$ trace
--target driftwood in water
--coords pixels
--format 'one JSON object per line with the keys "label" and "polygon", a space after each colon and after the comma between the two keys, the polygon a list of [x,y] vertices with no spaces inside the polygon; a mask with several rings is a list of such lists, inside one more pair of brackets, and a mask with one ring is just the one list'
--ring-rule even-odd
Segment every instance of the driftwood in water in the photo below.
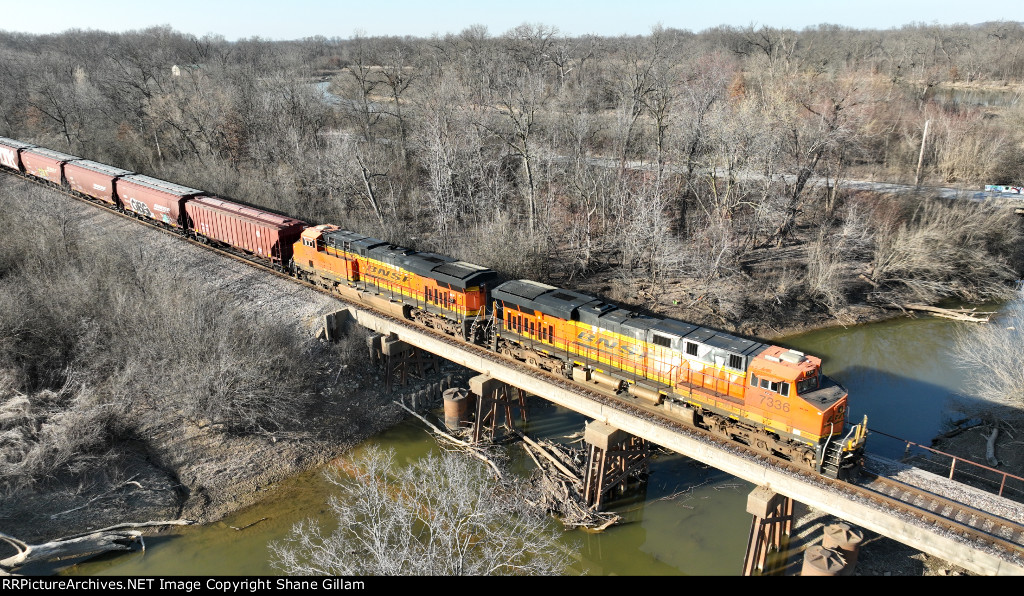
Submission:
{"label": "driftwood in water", "polygon": [[188,520],[171,520],[120,524],[97,530],[65,537],[38,545],[29,544],[11,536],[0,533],[0,540],[14,547],[17,553],[0,561],[0,575],[14,574],[19,569],[31,564],[42,564],[61,559],[92,557],[106,552],[134,550],[136,542],[144,551],[145,545],[141,533],[136,528],[176,525],[189,525],[195,522]]}
{"label": "driftwood in water", "polygon": [[520,434],[524,440],[523,446],[538,468],[537,485],[540,491],[543,506],[559,517],[564,525],[571,528],[580,528],[591,531],[601,531],[618,522],[621,518],[616,513],[595,511],[588,506],[582,495],[583,487],[580,470],[572,471],[569,463],[579,459],[563,453],[563,447],[547,442],[543,445]]}
{"label": "driftwood in water", "polygon": [[974,309],[948,309],[919,304],[904,304],[899,307],[905,310],[909,310],[927,312],[943,318],[966,322],[978,322],[983,323],[988,322],[990,317],[995,312],[979,312]]}
{"label": "driftwood in water", "polygon": [[461,440],[442,430],[422,416],[401,403],[396,401],[395,403],[420,420],[430,428],[439,437],[457,446],[490,466],[498,479],[502,478],[501,472],[497,465],[489,458],[474,444]]}
{"label": "driftwood in water", "polygon": [[[582,482],[578,474],[569,469],[563,464],[553,455],[540,445],[525,435],[520,434],[520,436],[524,442],[533,447],[543,456],[547,459],[560,471],[568,477],[574,482],[582,485]],[[541,467],[539,463],[538,461],[538,467]]]}

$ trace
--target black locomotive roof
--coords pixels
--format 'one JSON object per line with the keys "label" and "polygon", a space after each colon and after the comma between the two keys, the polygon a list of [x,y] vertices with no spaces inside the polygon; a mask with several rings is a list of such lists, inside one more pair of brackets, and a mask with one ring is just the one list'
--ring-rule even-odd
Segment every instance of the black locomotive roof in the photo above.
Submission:
{"label": "black locomotive roof", "polygon": [[463,261],[451,261],[435,266],[430,276],[459,290],[491,283],[497,278],[497,273],[491,269]]}
{"label": "black locomotive roof", "polygon": [[28,148],[30,152],[48,157],[60,161],[64,161],[64,162],[80,160],[80,157],[75,156],[49,149],[35,146]]}
{"label": "black locomotive roof", "polygon": [[113,177],[130,175],[134,173],[130,171],[89,160],[76,160],[72,165],[93,171],[102,173]]}
{"label": "black locomotive roof", "polygon": [[443,264],[456,261],[454,258],[436,254],[424,252],[411,251],[402,258],[398,259],[400,265],[407,270],[422,276],[433,277],[435,268]]}
{"label": "black locomotive roof", "polygon": [[324,242],[328,245],[340,250],[361,249],[361,254],[366,254],[366,250],[387,244],[382,240],[368,237],[363,234],[347,230],[333,230],[323,233]]}
{"label": "black locomotive roof", "polygon": [[369,256],[423,277],[430,278],[454,288],[463,290],[492,281],[497,275],[493,270],[462,261],[447,256],[429,252],[422,252],[395,245],[377,245],[370,249]]}
{"label": "black locomotive roof", "polygon": [[661,321],[661,319],[635,313],[631,313],[632,315],[622,321],[620,333],[623,335],[627,335],[636,339],[646,341],[648,338],[648,331]]}
{"label": "black locomotive roof", "polygon": [[133,174],[122,178],[121,180],[126,181],[155,190],[182,197],[202,194],[204,191],[187,187],[144,175],[138,174]]}
{"label": "black locomotive roof", "polygon": [[716,333],[704,342],[710,346],[726,350],[737,354],[746,355],[755,352],[759,352],[768,346],[762,343],[749,340],[723,333]]}
{"label": "black locomotive roof", "polygon": [[663,319],[652,327],[656,331],[674,335],[684,337],[696,331],[699,327],[695,325],[672,319]]}
{"label": "black locomotive roof", "polygon": [[361,249],[363,255],[366,255],[366,251],[382,246],[387,244],[387,243],[379,239],[368,237],[361,237],[363,238],[354,239],[350,242],[353,248]]}
{"label": "black locomotive roof", "polygon": [[599,301],[595,301],[578,307],[579,320],[585,324],[594,325],[603,324],[611,313],[621,310],[617,308],[614,304]]}
{"label": "black locomotive roof", "polygon": [[574,320],[574,312],[580,307],[587,304],[600,301],[593,296],[552,286],[529,280],[512,280],[502,284],[492,290],[492,297],[513,304],[538,311],[551,316],[556,316],[566,320]]}
{"label": "black locomotive roof", "polygon": [[522,301],[528,301],[532,302],[536,297],[546,292],[557,289],[553,286],[548,285],[528,280],[512,280],[501,284],[492,290],[492,295],[496,298],[506,301],[518,304],[526,304]]}
{"label": "black locomotive roof", "polygon": [[369,252],[369,256],[395,266],[403,265],[401,257],[404,257],[415,252],[413,249],[389,244],[377,245],[371,248]]}
{"label": "black locomotive roof", "polygon": [[17,149],[24,149],[33,148],[37,146],[32,144],[27,143],[4,137],[0,137],[0,144]]}
{"label": "black locomotive roof", "polygon": [[563,289],[557,289],[540,294],[535,300],[538,310],[544,313],[570,320],[578,317],[573,316],[574,312],[580,307],[587,304],[599,301],[596,297],[581,293]]}

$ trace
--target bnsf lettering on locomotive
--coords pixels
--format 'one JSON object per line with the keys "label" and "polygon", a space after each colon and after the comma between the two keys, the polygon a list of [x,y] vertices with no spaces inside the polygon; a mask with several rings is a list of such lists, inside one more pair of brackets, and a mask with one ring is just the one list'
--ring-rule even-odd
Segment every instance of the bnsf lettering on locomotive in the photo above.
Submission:
{"label": "bnsf lettering on locomotive", "polygon": [[616,351],[619,355],[628,356],[636,356],[640,353],[629,345],[621,344],[616,340],[604,337],[599,338],[595,333],[585,331],[581,331],[577,336],[580,342],[600,349],[602,348],[611,351]]}
{"label": "bnsf lettering on locomotive", "polygon": [[375,264],[370,264],[370,274],[400,282],[406,282],[409,278],[408,274],[383,266]]}

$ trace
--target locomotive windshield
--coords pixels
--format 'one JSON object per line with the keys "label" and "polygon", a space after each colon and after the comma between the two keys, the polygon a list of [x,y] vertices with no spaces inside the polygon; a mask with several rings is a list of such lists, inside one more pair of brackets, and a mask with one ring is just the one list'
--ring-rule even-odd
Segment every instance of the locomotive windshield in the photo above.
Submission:
{"label": "locomotive windshield", "polygon": [[797,390],[798,394],[804,394],[818,389],[820,385],[820,376],[816,369],[811,375],[797,382]]}

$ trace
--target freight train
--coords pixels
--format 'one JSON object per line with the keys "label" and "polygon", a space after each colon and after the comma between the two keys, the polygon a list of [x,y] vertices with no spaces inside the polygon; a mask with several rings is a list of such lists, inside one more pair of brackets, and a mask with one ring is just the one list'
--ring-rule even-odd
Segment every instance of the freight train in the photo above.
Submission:
{"label": "freight train", "polygon": [[494,270],[439,254],[417,251],[327,224],[316,225],[226,199],[201,191],[15,140],[0,137],[0,169],[5,168],[198,240],[239,251],[309,283],[465,342],[473,343],[548,373],[559,375],[677,422],[703,430],[822,475],[844,479],[861,467],[866,440],[868,420],[848,425],[848,392],[822,372],[821,358],[677,320],[643,314],[591,295],[527,280],[500,281]]}

